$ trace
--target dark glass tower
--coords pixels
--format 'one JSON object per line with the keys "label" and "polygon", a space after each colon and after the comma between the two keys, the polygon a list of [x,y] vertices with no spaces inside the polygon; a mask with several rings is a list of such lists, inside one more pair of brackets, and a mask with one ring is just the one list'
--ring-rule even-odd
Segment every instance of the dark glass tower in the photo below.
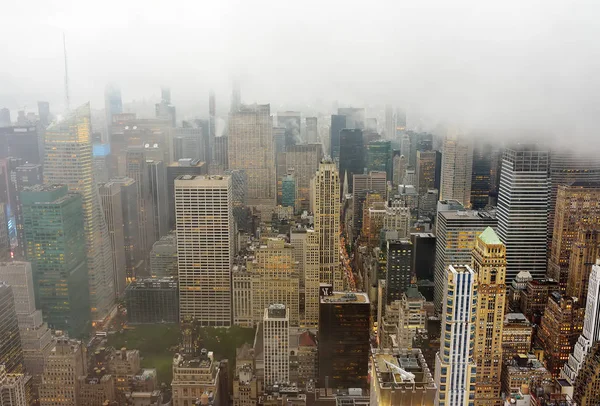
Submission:
{"label": "dark glass tower", "polygon": [[476,142],[474,147],[473,154],[472,180],[471,183],[471,205],[473,209],[479,209],[483,208],[488,204],[490,193],[492,189],[492,181],[491,176],[493,153],[491,144],[480,142]]}
{"label": "dark glass tower", "polygon": [[342,115],[331,115],[330,140],[330,154],[333,159],[339,158],[340,150],[340,134],[342,130],[346,128],[346,116]]}
{"label": "dark glass tower", "polygon": [[359,129],[343,129],[340,134],[340,144],[339,167],[340,180],[343,180],[347,174],[349,185],[349,192],[352,192],[353,175],[358,174],[363,174],[365,167],[365,149],[363,141],[363,132]]}
{"label": "dark glass tower", "polygon": [[402,295],[410,285],[412,275],[413,249],[413,245],[410,240],[404,239],[398,240],[387,240],[387,262],[386,285],[386,299],[387,304],[391,304],[394,300],[400,300]]}

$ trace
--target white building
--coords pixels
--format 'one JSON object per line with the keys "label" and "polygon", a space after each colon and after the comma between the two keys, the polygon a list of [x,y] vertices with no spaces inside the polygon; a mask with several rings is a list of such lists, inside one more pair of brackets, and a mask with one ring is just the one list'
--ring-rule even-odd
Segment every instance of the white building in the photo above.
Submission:
{"label": "white building", "polygon": [[0,406],[27,406],[25,391],[25,380],[23,374],[7,374],[4,365],[0,364]]}
{"label": "white building", "polygon": [[570,355],[568,361],[564,366],[561,372],[561,376],[567,379],[573,386],[575,383],[575,379],[593,345],[600,340],[600,258],[592,268],[589,279],[587,302],[586,304],[585,311],[583,331],[574,347],[573,354]]}
{"label": "white building", "polygon": [[473,404],[475,395],[475,385],[476,363],[472,356],[474,349],[475,322],[477,311],[477,275],[469,265],[450,265],[447,270],[447,275],[444,293],[445,302],[443,307],[440,351],[436,354],[435,382],[438,389],[435,405],[444,406],[467,406]]}
{"label": "white building", "polygon": [[447,135],[444,141],[442,153],[442,160],[440,194],[440,200],[454,199],[459,201],[466,207],[470,206],[470,201],[472,174],[473,150],[472,142],[465,137],[457,134]]}
{"label": "white building", "polygon": [[272,304],[264,311],[263,326],[263,345],[264,367],[264,380],[266,385],[271,385],[277,383],[285,383],[289,381],[289,310],[283,304]]}
{"label": "white building", "polygon": [[232,310],[231,305],[231,274],[234,244],[234,222],[232,214],[231,193],[231,178],[227,176],[204,176],[184,175],[175,179],[175,198],[178,260],[180,316],[183,321],[194,317],[202,326],[227,327],[231,325]]}

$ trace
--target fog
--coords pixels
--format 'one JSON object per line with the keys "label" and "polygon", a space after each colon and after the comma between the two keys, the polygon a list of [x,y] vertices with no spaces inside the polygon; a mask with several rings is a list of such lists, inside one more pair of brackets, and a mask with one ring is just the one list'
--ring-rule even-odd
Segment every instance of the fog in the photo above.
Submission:
{"label": "fog", "polygon": [[208,116],[208,91],[213,87],[217,95],[217,114],[227,115],[232,79],[240,79],[243,102],[271,103],[274,109],[320,110],[328,114],[335,104],[379,108],[387,103],[407,108],[410,118],[422,117],[433,122],[444,121],[506,134],[521,131],[533,131],[560,138],[577,135],[579,140],[595,138],[600,118],[600,44],[600,1],[468,1],[464,0],[362,1],[190,1],[146,2],[138,0],[121,1],[34,0],[3,2],[0,20],[0,107],[34,110],[36,100],[49,100],[53,113],[62,110],[64,99],[62,33],[66,34],[72,105],[90,100],[93,108],[102,108],[104,86],[111,81],[121,86],[124,101],[158,99],[160,86],[170,86],[178,114]]}

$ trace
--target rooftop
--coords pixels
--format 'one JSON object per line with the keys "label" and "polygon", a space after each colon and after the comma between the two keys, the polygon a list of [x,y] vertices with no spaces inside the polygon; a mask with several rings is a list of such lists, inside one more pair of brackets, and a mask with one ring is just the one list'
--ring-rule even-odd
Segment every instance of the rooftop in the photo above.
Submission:
{"label": "rooftop", "polygon": [[479,235],[479,239],[486,244],[491,245],[498,245],[502,244],[502,243],[499,238],[495,231],[490,227],[489,226]]}
{"label": "rooftop", "polygon": [[368,297],[366,293],[358,292],[334,292],[328,296],[322,296],[320,302],[323,303],[333,303],[331,302],[340,303],[348,303],[352,304],[357,303],[370,303]]}

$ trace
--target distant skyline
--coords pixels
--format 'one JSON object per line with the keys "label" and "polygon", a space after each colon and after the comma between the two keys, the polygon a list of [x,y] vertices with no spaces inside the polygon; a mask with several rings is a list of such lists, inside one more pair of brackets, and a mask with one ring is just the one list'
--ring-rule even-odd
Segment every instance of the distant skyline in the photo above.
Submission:
{"label": "distant skyline", "polygon": [[409,1],[376,0],[370,3],[308,0],[301,3],[266,1],[245,2],[237,0],[208,3],[184,2],[180,0],[148,6],[140,1],[77,2],[72,0],[35,0],[26,3],[13,1],[3,4],[0,31],[0,52],[8,63],[0,65],[0,105],[14,109],[36,110],[36,100],[49,100],[53,113],[62,110],[64,99],[62,33],[66,33],[72,106],[90,100],[93,109],[102,109],[104,86],[111,81],[121,87],[124,101],[158,98],[161,85],[170,87],[179,112],[207,110],[209,88],[216,89],[218,114],[226,114],[233,78],[241,79],[243,102],[271,103],[275,112],[279,106],[303,106],[321,100],[326,107],[336,100],[345,105],[400,105],[425,115],[490,130],[515,128],[593,137],[600,120],[598,103],[600,54],[596,42],[600,32],[596,19],[600,11],[600,3],[590,0],[568,2],[560,0],[525,2],[514,0],[493,3],[462,0],[447,2],[441,0]]}

